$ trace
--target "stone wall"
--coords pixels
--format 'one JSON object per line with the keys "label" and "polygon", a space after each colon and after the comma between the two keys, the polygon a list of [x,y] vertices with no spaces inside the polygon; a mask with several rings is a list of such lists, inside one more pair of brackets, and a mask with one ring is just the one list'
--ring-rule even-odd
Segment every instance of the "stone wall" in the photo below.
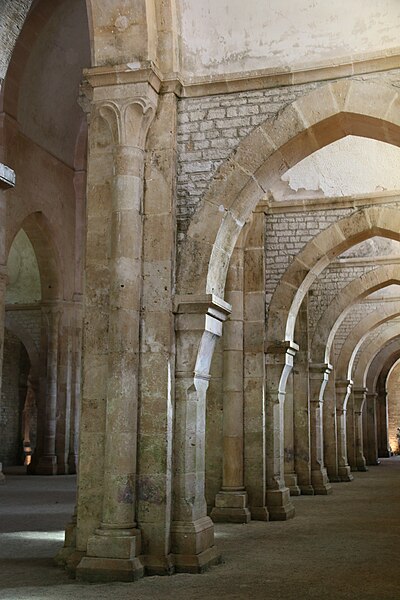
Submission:
{"label": "stone wall", "polygon": [[28,308],[21,310],[22,309],[13,310],[11,307],[6,310],[7,319],[11,326],[14,325],[23,330],[26,331],[29,336],[33,341],[36,347],[39,352],[41,339],[41,312],[40,308],[34,308],[30,309]]}
{"label": "stone wall", "polygon": [[[327,82],[323,81],[261,90],[190,98],[181,98],[178,103],[177,148],[178,152],[177,195],[177,215],[179,239],[183,237],[188,228],[190,220],[194,213],[219,166],[233,151],[244,137],[248,135],[258,124],[272,117],[293,101]],[[397,85],[400,79],[400,70],[393,70],[385,73],[360,76],[352,78]],[[317,221],[316,228],[320,225]]]}

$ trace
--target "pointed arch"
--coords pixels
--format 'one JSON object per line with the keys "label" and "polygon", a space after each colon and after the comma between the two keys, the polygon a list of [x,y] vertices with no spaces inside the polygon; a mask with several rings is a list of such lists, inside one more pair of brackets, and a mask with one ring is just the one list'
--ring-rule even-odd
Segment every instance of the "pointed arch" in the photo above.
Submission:
{"label": "pointed arch", "polygon": [[356,354],[367,336],[375,329],[386,322],[400,316],[400,302],[396,302],[393,306],[383,306],[378,310],[371,312],[358,322],[356,326],[349,333],[342,347],[337,360],[335,372],[337,380],[350,380],[352,368]]}
{"label": "pointed arch", "polygon": [[356,367],[353,375],[354,387],[365,388],[367,378],[368,370],[374,358],[381,350],[384,347],[395,340],[400,341],[400,324],[398,321],[396,324],[380,333],[378,337],[369,344],[360,352]]}
{"label": "pointed arch", "polygon": [[329,363],[330,356],[334,338],[341,324],[354,305],[370,294],[376,291],[394,284],[400,285],[399,270],[397,265],[386,265],[369,271],[343,287],[330,304],[325,312],[321,317],[316,327],[311,346],[313,350],[313,362],[322,362]]}
{"label": "pointed arch", "polygon": [[[275,177],[279,177],[292,166],[313,152],[347,135],[358,135],[400,145],[399,94],[394,87],[352,80],[341,80],[320,87],[289,105],[272,118],[259,125],[241,142],[236,150],[217,172],[197,212],[191,222],[182,250],[179,265],[179,284],[181,293],[213,293],[223,298],[227,269],[232,251],[242,227],[260,200],[267,192]],[[196,262],[190,258],[196,254]],[[286,339],[280,335],[274,339]]]}
{"label": "pointed arch", "polygon": [[52,230],[48,221],[42,212],[34,212],[27,216],[9,239],[9,244],[6,250],[8,255],[13,240],[19,230],[23,229],[27,235],[33,247],[38,264],[41,283],[41,291],[42,301],[61,299],[63,296],[63,271],[59,254],[54,240],[54,236]]}

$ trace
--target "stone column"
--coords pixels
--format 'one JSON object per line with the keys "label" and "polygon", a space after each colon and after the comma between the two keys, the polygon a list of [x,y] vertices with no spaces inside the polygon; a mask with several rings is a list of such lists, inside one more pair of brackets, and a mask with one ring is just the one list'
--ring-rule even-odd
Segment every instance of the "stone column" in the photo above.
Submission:
{"label": "stone column", "polygon": [[324,456],[325,464],[330,482],[336,482],[341,481],[338,471],[338,457],[337,434],[336,394],[334,373],[331,373],[326,386],[324,394],[324,409],[323,413],[324,433]]}
{"label": "stone column", "polygon": [[253,213],[248,233],[245,237],[244,262],[244,328],[243,332],[244,366],[244,380],[243,384],[244,404],[244,483],[248,496],[249,506],[252,520],[268,521],[269,516],[266,504],[266,481],[265,414],[265,357],[264,353],[265,329],[265,214],[257,212]]}
{"label": "stone column", "polygon": [[57,410],[56,446],[57,464],[57,474],[69,474],[68,463],[70,438],[71,416],[71,399],[72,391],[71,387],[72,369],[72,326],[71,319],[72,307],[64,303],[63,306],[64,310],[60,326],[59,355],[58,366],[58,387]]}
{"label": "stone column", "polygon": [[356,463],[358,471],[367,471],[366,462],[364,455],[363,428],[363,411],[366,399],[367,388],[353,388],[354,400],[355,437],[355,447]]}
{"label": "stone column", "polygon": [[303,495],[314,495],[314,490],[311,484],[310,432],[309,379],[309,342],[308,319],[308,296],[306,296],[300,308],[296,322],[295,333],[295,338],[302,341],[301,346],[295,356],[292,376],[293,378],[293,408],[294,430],[294,459],[295,471],[297,478],[297,483]]}
{"label": "stone column", "polygon": [[72,474],[77,472],[78,460],[78,446],[80,422],[80,407],[81,385],[82,342],[82,309],[80,295],[74,303],[73,329],[72,340],[72,354],[71,377],[71,408],[70,431],[68,466],[68,473]]}
{"label": "stone column", "polygon": [[[1,394],[2,372],[3,357],[4,335],[5,303],[5,299],[7,280],[7,269],[6,264],[7,260],[5,244],[6,240],[6,201],[4,192],[15,185],[15,173],[11,169],[0,163],[0,404],[1,402]],[[0,484],[6,480],[2,471],[2,463],[0,462]],[[0,461],[2,457],[0,455]]]}
{"label": "stone column", "polygon": [[368,443],[366,449],[366,459],[368,465],[375,465],[379,464],[378,453],[377,428],[376,411],[377,397],[377,393],[366,393],[366,406],[364,410],[366,410],[366,423],[368,439]]}
{"label": "stone column", "polygon": [[59,329],[61,315],[62,311],[60,305],[56,304],[42,305],[42,319],[46,334],[46,347],[45,396],[42,395],[40,401],[40,409],[38,417],[38,427],[40,427],[40,431],[38,431],[38,442],[36,454],[31,471],[38,475],[57,475],[56,437],[57,417],[58,387]]}
{"label": "stone column", "polygon": [[311,479],[315,494],[319,494],[323,495],[331,493],[332,491],[324,464],[323,415],[323,398],[325,389],[332,367],[328,364],[310,364],[310,431],[311,453]]}
{"label": "stone column", "polygon": [[174,568],[171,546],[170,533],[171,522],[174,398],[175,333],[174,328],[173,297],[175,281],[176,229],[175,205],[176,201],[176,135],[177,99],[173,93],[166,93],[160,96],[156,115],[149,130],[146,147],[143,247],[143,278],[140,353],[140,387],[138,463],[138,497],[137,518],[142,537],[142,550],[147,574],[170,574]]}
{"label": "stone column", "polygon": [[214,529],[212,521],[208,516],[204,493],[205,475],[205,441],[206,395],[210,377],[210,366],[216,341],[222,334],[222,324],[231,311],[230,305],[213,295],[198,296],[189,295],[176,297],[176,387],[175,402],[173,504],[172,510],[171,545],[176,571],[183,572],[198,573],[221,559],[214,543]]}
{"label": "stone column", "polygon": [[222,488],[215,498],[215,506],[211,513],[211,517],[214,522],[230,522],[247,523],[250,519],[250,512],[247,506],[247,493],[244,486],[243,457],[244,447],[244,428],[243,417],[244,413],[243,392],[243,249],[236,248],[232,256],[227,278],[227,285],[226,300],[232,305],[232,313],[230,318],[224,326],[223,347],[223,457]]}
{"label": "stone column", "polygon": [[351,473],[350,465],[348,464],[347,445],[347,419],[346,421],[347,405],[348,399],[350,395],[353,382],[349,380],[342,381],[338,380],[335,382],[336,402],[337,441],[338,471],[338,476],[341,481],[352,481],[353,477]]}
{"label": "stone column", "polygon": [[[388,439],[388,425],[387,402],[387,397],[386,390],[379,385],[376,401],[377,414],[379,415],[378,422],[378,458],[390,457],[390,453]],[[364,446],[365,452],[367,455],[368,441],[368,432],[364,438]],[[367,422],[365,408],[363,413],[364,429],[365,432]]]}
{"label": "stone column", "polygon": [[142,212],[144,153],[147,131],[154,116],[158,98],[157,93],[148,80],[148,76],[138,71],[134,74],[140,81],[133,83],[105,85],[101,78],[96,86],[96,73],[88,75],[93,87],[93,118],[101,120],[104,138],[90,141],[103,145],[111,144],[113,159],[110,217],[110,241],[108,266],[109,282],[109,295],[107,345],[107,377],[105,417],[103,496],[100,525],[87,541],[87,554],[77,566],[77,577],[91,581],[110,580],[132,581],[143,575],[143,565],[139,558],[141,551],[141,537],[135,521],[139,355],[139,339],[142,268]]}
{"label": "stone column", "polygon": [[269,345],[265,356],[266,364],[266,470],[267,490],[266,494],[268,511],[271,520],[285,520],[294,516],[295,509],[290,499],[290,490],[285,486],[284,471],[284,407],[287,379],[293,367],[293,358],[299,347],[292,342],[284,342],[280,344]]}
{"label": "stone column", "polygon": [[353,471],[357,471],[356,457],[355,446],[355,426],[354,403],[354,396],[352,390],[347,401],[346,420],[346,431],[347,451],[348,461],[352,472]]}
{"label": "stone column", "polygon": [[297,476],[295,470],[295,458],[294,423],[294,410],[293,387],[293,370],[287,379],[284,407],[284,462],[285,484],[289,489],[291,496],[297,496],[301,494],[301,490],[297,484]]}

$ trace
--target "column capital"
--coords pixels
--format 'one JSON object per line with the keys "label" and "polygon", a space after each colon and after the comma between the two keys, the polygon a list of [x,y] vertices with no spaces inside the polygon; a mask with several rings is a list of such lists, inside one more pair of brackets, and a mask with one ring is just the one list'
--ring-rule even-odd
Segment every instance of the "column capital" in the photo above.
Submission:
{"label": "column capital", "polygon": [[135,61],[135,62],[117,65],[112,65],[100,66],[89,68],[83,70],[84,80],[93,88],[107,88],[115,86],[147,82],[158,94],[160,92],[162,80],[161,73],[152,61]]}
{"label": "column capital", "polygon": [[368,392],[368,388],[366,387],[359,387],[353,386],[352,390],[354,394],[364,395],[365,394]]}
{"label": "column capital", "polygon": [[[97,118],[103,119],[107,124],[110,130],[114,146],[126,146],[144,149],[147,133],[157,110],[159,85],[155,84],[151,75],[153,72],[151,68],[134,68],[125,65],[126,69],[118,71],[119,67],[108,68],[98,67],[84,71],[84,79],[81,83],[78,103],[87,115],[90,122]],[[129,74],[131,77],[121,77],[121,73]]]}
{"label": "column capital", "polygon": [[[230,304],[213,294],[205,294],[203,295],[177,295],[174,299],[174,312],[176,316],[176,330],[185,330],[204,329],[204,316],[206,319],[205,330],[220,336],[222,333],[222,323],[228,318],[231,313],[232,308]],[[193,318],[196,317],[201,317],[197,327]]]}
{"label": "column capital", "polygon": [[335,387],[337,391],[342,391],[342,390],[350,392],[353,386],[353,380],[349,379],[347,380],[336,380],[335,383]]}
{"label": "column capital", "polygon": [[309,366],[310,377],[315,376],[321,375],[323,376],[328,375],[332,372],[333,368],[333,366],[329,363],[311,363]]}
{"label": "column capital", "polygon": [[146,95],[144,90],[137,90],[139,93],[128,98],[118,98],[96,101],[93,102],[92,116],[99,117],[106,121],[110,129],[112,135],[112,139],[115,146],[124,146],[135,147],[143,150],[145,145],[148,130],[155,114],[157,104],[156,99]]}
{"label": "column capital", "polygon": [[[272,355],[276,357],[281,356],[288,354],[294,357],[299,350],[299,346],[295,342],[288,340],[284,340],[286,341],[281,341],[267,342],[265,346],[265,351],[264,351],[266,355]],[[266,357],[266,363],[270,362]]]}

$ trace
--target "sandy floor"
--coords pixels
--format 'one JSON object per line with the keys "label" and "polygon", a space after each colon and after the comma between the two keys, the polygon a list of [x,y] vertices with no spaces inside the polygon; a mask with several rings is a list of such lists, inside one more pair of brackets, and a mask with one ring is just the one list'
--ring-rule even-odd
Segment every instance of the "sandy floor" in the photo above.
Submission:
{"label": "sandy floor", "polygon": [[251,523],[247,525],[216,525],[217,543],[223,554],[224,563],[202,575],[176,575],[169,577],[148,577],[132,584],[113,584],[101,585],[77,584],[61,570],[52,565],[52,558],[62,544],[62,528],[73,510],[74,498],[74,477],[45,478],[10,475],[5,486],[0,486],[0,598],[10,600],[64,600],[104,600],[154,600],[158,599],[185,600],[215,599],[312,600],[400,600],[400,458],[384,459],[379,467],[371,467],[368,473],[357,473],[353,483],[334,484],[334,494],[328,497],[294,497],[297,514],[294,520],[284,523]]}

